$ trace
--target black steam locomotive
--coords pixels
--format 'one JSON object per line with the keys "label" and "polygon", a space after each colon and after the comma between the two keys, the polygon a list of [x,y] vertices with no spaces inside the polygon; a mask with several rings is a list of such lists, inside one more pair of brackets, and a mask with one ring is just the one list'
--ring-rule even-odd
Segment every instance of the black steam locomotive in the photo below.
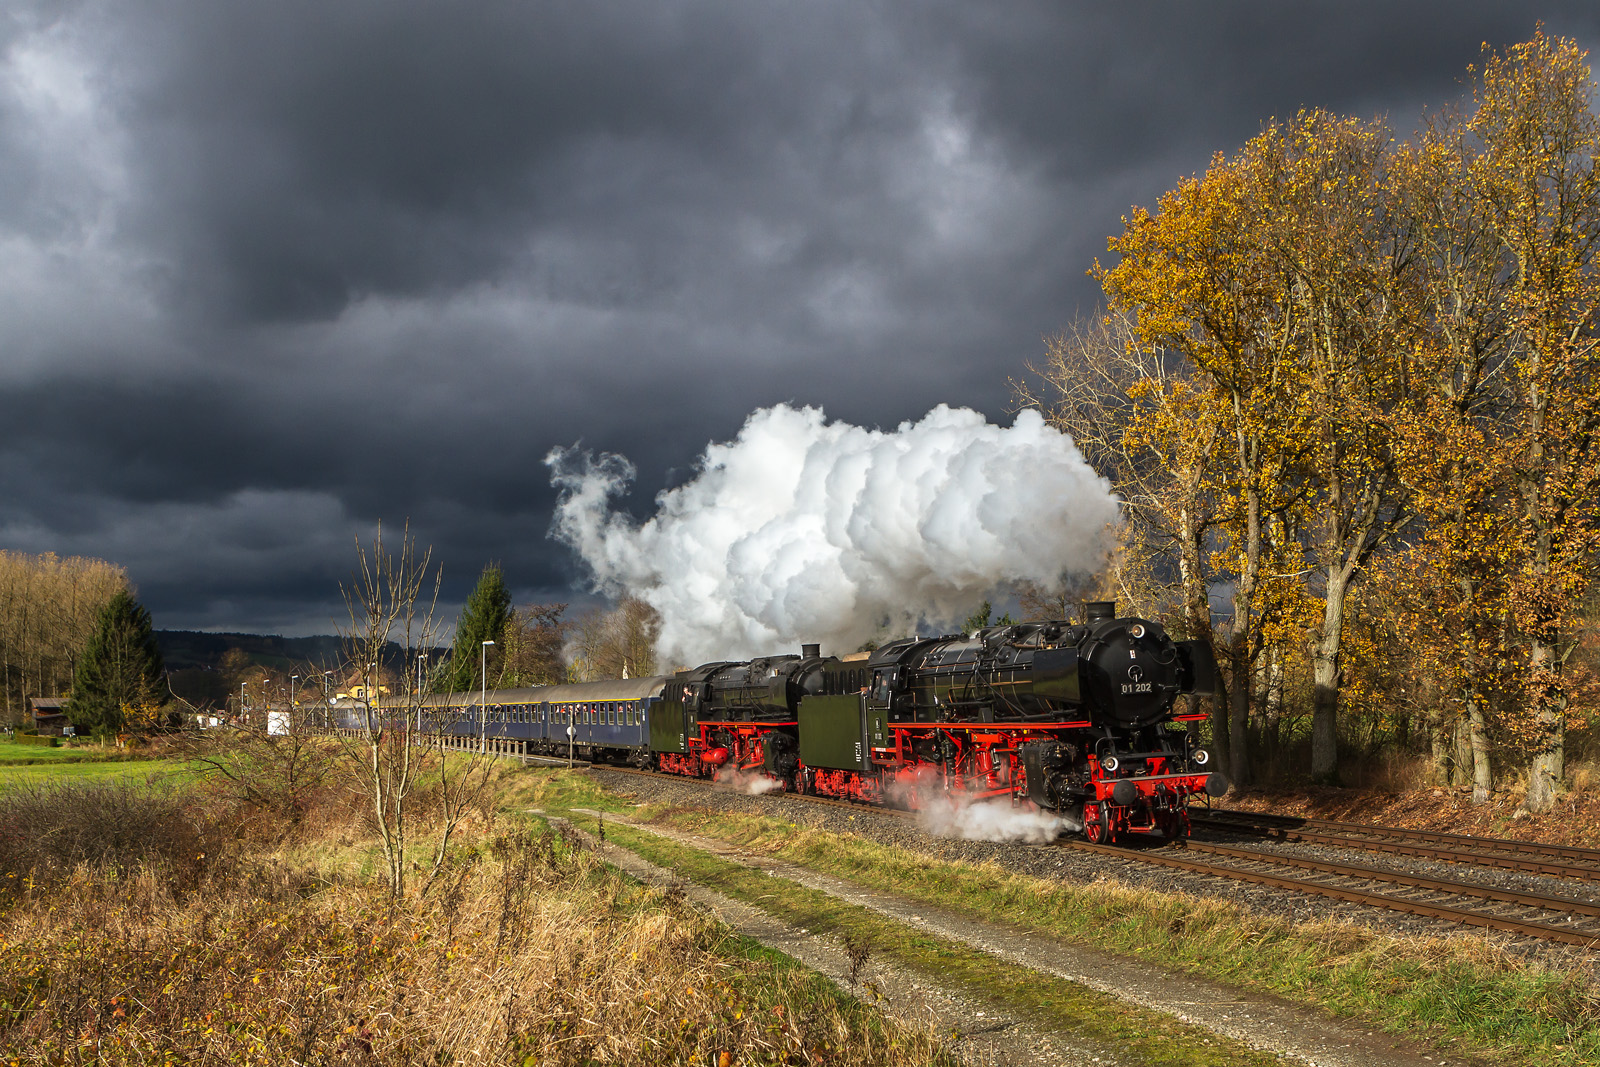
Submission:
{"label": "black steam locomotive", "polygon": [[993,800],[1057,813],[1095,842],[1115,843],[1143,834],[1181,840],[1188,835],[1187,799],[1201,791],[1220,796],[1229,784],[1179,724],[1199,719],[1178,698],[1212,693],[1216,669],[1209,643],[1173,640],[1156,621],[1117,617],[1111,602],[1085,604],[1085,621],[994,626],[969,634],[895,641],[869,653],[823,658],[817,645],[805,645],[800,654],[710,663],[669,676],[496,692],[435,698],[433,710],[450,732],[523,742],[529,751],[626,762],[692,777],[735,778],[754,786],[913,808],[934,802]]}

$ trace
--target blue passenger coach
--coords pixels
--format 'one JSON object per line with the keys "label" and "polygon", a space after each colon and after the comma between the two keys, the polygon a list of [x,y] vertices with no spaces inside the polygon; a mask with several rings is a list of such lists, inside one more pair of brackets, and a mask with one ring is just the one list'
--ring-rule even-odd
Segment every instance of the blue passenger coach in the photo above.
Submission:
{"label": "blue passenger coach", "polygon": [[566,755],[570,747],[574,754],[586,759],[625,760],[645,764],[649,755],[649,721],[654,706],[660,701],[667,678],[651,677],[514,689],[445,694],[427,697],[421,710],[421,728],[459,737],[521,742],[528,754]]}

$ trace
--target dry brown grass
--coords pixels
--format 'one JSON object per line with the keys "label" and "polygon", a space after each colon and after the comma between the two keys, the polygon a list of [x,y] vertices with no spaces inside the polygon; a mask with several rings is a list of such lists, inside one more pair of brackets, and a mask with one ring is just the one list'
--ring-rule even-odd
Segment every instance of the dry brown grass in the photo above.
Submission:
{"label": "dry brown grass", "polygon": [[[942,1059],[930,1035],[899,1032],[867,1009],[838,997],[815,976],[765,957],[687,905],[679,892],[641,887],[616,875],[567,837],[483,828],[463,848],[436,892],[403,908],[392,907],[381,884],[299,862],[292,853],[241,849],[181,887],[166,878],[160,864],[82,862],[50,885],[22,886],[0,914],[0,1045],[11,1064],[553,1064],[925,1064]],[[359,846],[342,844],[328,824],[327,844],[349,858]]]}

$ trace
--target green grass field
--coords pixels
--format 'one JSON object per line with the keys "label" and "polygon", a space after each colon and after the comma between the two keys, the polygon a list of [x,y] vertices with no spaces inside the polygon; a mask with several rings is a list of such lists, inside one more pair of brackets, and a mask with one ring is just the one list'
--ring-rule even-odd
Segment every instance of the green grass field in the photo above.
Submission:
{"label": "green grass field", "polygon": [[183,766],[181,761],[163,760],[122,759],[115,747],[88,746],[51,748],[20,744],[0,739],[0,789],[21,783],[36,783],[64,779],[92,781],[166,775]]}
{"label": "green grass field", "polygon": [[121,762],[53,763],[45,761],[30,765],[0,765],[0,790],[19,784],[66,780],[87,781],[109,781],[121,779],[143,780],[148,777],[161,777],[183,768],[183,762],[175,760],[123,761]]}
{"label": "green grass field", "polygon": [[91,744],[73,747],[64,744],[59,747],[48,747],[18,743],[0,737],[0,763],[8,763],[16,761],[35,762],[72,762],[106,758],[119,754],[115,748]]}

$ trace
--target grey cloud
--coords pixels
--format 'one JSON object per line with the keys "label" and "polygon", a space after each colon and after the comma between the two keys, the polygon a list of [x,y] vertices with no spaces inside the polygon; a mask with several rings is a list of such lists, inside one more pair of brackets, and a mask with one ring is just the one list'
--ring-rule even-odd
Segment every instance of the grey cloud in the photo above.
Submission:
{"label": "grey cloud", "polygon": [[1550,3],[1526,14],[1497,4],[1123,5],[547,3],[369,0],[341,3],[86,2],[11,8],[0,16],[0,547],[95,554],[128,562],[162,626],[324,631],[355,533],[408,520],[445,563],[453,603],[488,559],[500,559],[521,596],[553,597],[576,575],[571,555],[545,538],[554,497],[539,459],[555,444],[626,453],[641,469],[630,503],[641,514],[667,479],[681,480],[707,440],[730,438],[753,408],[791,400],[864,425],[890,426],[947,401],[1005,417],[1008,384],[1049,334],[1098,301],[1086,271],[1123,214],[1299,105],[1391,114],[1397,126],[1458,95],[1479,42],[1525,39],[1541,14],[1552,32],[1597,37],[1588,6]]}

